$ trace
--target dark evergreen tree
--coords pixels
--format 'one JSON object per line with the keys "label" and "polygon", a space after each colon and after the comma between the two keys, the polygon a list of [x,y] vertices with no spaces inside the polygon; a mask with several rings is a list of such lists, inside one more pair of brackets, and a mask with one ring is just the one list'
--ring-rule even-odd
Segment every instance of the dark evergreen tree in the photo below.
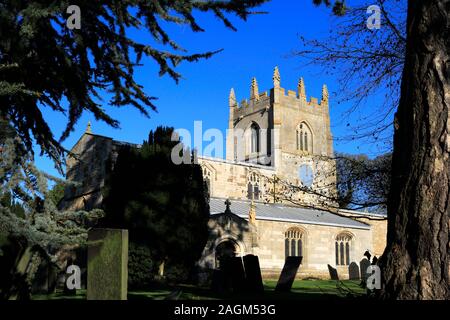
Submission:
{"label": "dark evergreen tree", "polygon": [[62,182],[57,182],[47,194],[47,197],[52,201],[55,206],[57,206],[64,197],[65,187],[66,189],[66,184]]}
{"label": "dark evergreen tree", "polygon": [[106,182],[104,202],[105,217],[101,221],[101,226],[128,229],[130,240],[139,245],[145,245],[150,248],[155,266],[170,268],[179,267],[185,273],[191,269],[199,258],[207,239],[207,222],[209,218],[209,209],[206,197],[201,169],[198,164],[187,164],[175,165],[171,159],[171,153],[174,146],[180,142],[170,140],[174,129],[158,127],[155,131],[151,131],[148,138],[139,149],[127,147],[120,150],[113,170]]}
{"label": "dark evergreen tree", "polygon": [[5,193],[1,194],[0,195],[0,205],[3,205],[2,206],[10,209],[12,213],[21,218],[25,218],[25,210],[21,204],[17,201],[15,201],[11,193],[12,192],[6,191]]}
{"label": "dark evergreen tree", "polygon": [[[267,0],[233,0],[223,1],[207,0],[203,1],[183,0],[168,1],[130,0],[23,1],[3,0],[0,5],[0,116],[8,116],[28,149],[32,151],[33,138],[46,154],[58,161],[62,161],[63,149],[42,115],[42,108],[49,108],[67,116],[69,122],[60,140],[66,138],[84,111],[89,111],[98,119],[118,128],[119,122],[111,118],[100,103],[100,92],[105,91],[111,96],[108,106],[133,106],[147,116],[150,109],[156,108],[153,102],[154,97],[148,96],[134,78],[134,72],[143,57],[153,60],[160,66],[160,75],[168,74],[177,82],[181,76],[175,69],[182,61],[191,62],[210,57],[218,50],[190,55],[165,32],[166,23],[186,25],[194,32],[204,31],[194,16],[196,12],[211,12],[229,28],[236,30],[226,16],[234,15],[244,20],[251,14],[250,10]],[[81,12],[81,28],[72,30],[67,27],[67,10],[70,5],[78,5]],[[148,31],[148,38],[136,39],[130,35],[131,27]]]}

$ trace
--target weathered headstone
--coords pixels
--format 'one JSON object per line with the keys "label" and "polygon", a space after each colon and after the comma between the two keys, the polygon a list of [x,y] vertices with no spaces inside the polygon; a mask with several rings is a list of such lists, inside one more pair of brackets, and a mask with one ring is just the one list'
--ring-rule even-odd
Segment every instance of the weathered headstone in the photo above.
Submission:
{"label": "weathered headstone", "polygon": [[280,291],[289,292],[295,279],[295,277],[297,273],[302,260],[302,256],[298,257],[290,256],[292,257],[287,257],[275,289],[276,291]]}
{"label": "weathered headstone", "polygon": [[361,280],[365,283],[367,279],[368,275],[366,273],[367,269],[370,265],[370,261],[366,258],[363,258],[360,262],[360,268]]}
{"label": "weathered headstone", "polygon": [[128,264],[128,231],[117,229],[92,229],[88,235],[88,245],[87,300],[127,300]]}
{"label": "weathered headstone", "polygon": [[349,266],[349,280],[360,280],[360,276],[359,267],[357,263],[353,262],[351,262]]}
{"label": "weathered headstone", "polygon": [[259,262],[258,256],[252,255],[246,255],[243,259],[244,263],[245,271],[247,286],[247,290],[250,292],[263,292],[264,290]]}
{"label": "weathered headstone", "polygon": [[338,275],[337,269],[336,269],[330,265],[328,263],[328,268],[331,280],[339,280],[339,276]]}

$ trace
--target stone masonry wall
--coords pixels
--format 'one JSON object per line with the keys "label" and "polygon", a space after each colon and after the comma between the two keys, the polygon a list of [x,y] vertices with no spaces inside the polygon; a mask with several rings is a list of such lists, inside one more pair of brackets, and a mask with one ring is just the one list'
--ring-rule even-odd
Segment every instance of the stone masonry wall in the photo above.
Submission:
{"label": "stone masonry wall", "polygon": [[[372,235],[370,230],[360,229],[355,229],[317,225],[261,220],[257,220],[258,246],[255,252],[259,257],[261,267],[264,277],[268,278],[273,277],[280,272],[284,264],[285,258],[285,233],[289,228],[296,227],[304,232],[303,251],[304,256],[302,265],[299,272],[298,277],[302,278],[314,276],[315,277],[328,279],[329,277],[327,266],[329,264],[335,267],[335,240],[337,235],[342,232],[346,232],[352,234],[350,254],[350,262],[355,262],[358,264],[363,257],[363,253],[368,249],[372,249]],[[348,275],[348,267],[337,266],[340,278],[345,279]]]}

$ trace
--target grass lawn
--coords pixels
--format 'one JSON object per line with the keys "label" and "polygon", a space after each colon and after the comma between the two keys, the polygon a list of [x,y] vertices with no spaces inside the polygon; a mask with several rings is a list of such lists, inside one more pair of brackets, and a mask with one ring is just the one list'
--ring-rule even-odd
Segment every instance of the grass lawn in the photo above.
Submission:
{"label": "grass lawn", "polygon": [[[205,300],[218,299],[249,300],[260,299],[293,300],[306,300],[341,299],[348,298],[350,293],[353,297],[365,295],[365,290],[359,287],[359,281],[353,281],[345,280],[340,282],[329,280],[296,280],[293,285],[291,292],[275,292],[276,280],[264,280],[265,293],[261,294],[238,294],[232,293],[224,294],[220,294],[212,292],[207,288],[198,287],[190,285],[182,285],[175,287],[159,287],[144,291],[131,291],[128,295],[128,300],[163,300],[171,294],[175,290],[181,290],[180,300]],[[76,296],[68,296],[58,292],[50,295],[34,295],[32,300],[44,300],[49,299],[53,300],[70,299],[85,299],[86,290],[79,290]]]}

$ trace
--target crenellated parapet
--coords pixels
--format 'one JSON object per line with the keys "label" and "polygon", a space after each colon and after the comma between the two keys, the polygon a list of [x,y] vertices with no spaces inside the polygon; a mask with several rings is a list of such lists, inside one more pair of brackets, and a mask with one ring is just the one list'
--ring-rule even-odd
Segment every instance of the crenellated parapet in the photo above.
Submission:
{"label": "crenellated parapet", "polygon": [[[272,156],[271,165],[283,163],[282,153],[287,152],[299,155],[332,155],[332,138],[329,115],[329,97],[327,85],[323,85],[321,98],[307,96],[304,78],[299,78],[296,90],[289,90],[282,87],[280,70],[275,66],[272,77],[273,87],[268,91],[260,93],[257,79],[253,77],[250,84],[250,97],[238,103],[233,89],[229,96],[230,108],[229,129],[233,129],[233,135],[240,131],[245,133],[244,140],[248,139],[251,128],[260,128],[265,136],[260,138],[266,142],[267,148],[264,152]],[[227,137],[227,159],[234,159],[233,152],[235,148],[235,138],[230,133]],[[243,153],[248,154],[250,159],[252,155],[252,149],[247,146],[239,149],[244,149]],[[252,141],[246,141],[247,145],[251,145]],[[304,151],[306,144],[308,148]]]}
{"label": "crenellated parapet", "polygon": [[238,104],[234,90],[230,94],[230,107],[236,107],[235,117],[240,117],[245,116],[245,114],[254,112],[260,109],[270,109],[272,102],[278,103],[281,98],[287,105],[301,108],[317,108],[316,111],[320,112],[324,111],[328,112],[328,108],[323,109],[322,107],[328,107],[329,99],[328,90],[326,85],[323,85],[322,92],[322,96],[320,100],[314,96],[307,97],[305,82],[302,77],[298,80],[297,90],[287,90],[281,87],[281,78],[279,68],[275,67],[272,79],[273,79],[273,88],[269,91],[259,93],[259,86],[256,78],[252,78],[250,89],[250,98],[241,100]]}

